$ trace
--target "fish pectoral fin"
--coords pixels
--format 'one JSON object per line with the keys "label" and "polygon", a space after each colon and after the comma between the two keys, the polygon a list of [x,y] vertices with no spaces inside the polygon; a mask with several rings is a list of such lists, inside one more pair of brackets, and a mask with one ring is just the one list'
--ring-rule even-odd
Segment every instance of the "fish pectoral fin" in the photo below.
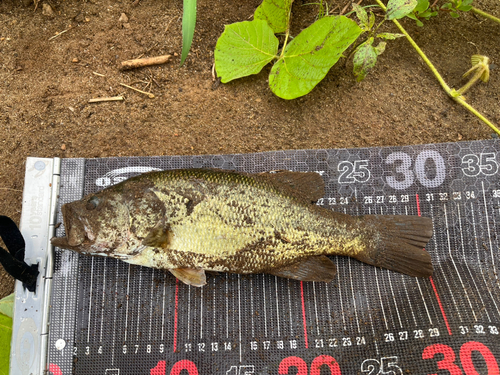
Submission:
{"label": "fish pectoral fin", "polygon": [[275,270],[269,271],[267,273],[277,276],[287,278],[304,281],[313,281],[330,282],[336,274],[336,265],[326,256],[318,256],[310,257],[306,259]]}
{"label": "fish pectoral fin", "polygon": [[170,225],[166,224],[167,225],[158,224],[160,225],[155,226],[145,238],[142,242],[144,246],[159,248],[167,248],[172,239],[173,235],[172,231],[170,229]]}
{"label": "fish pectoral fin", "polygon": [[206,285],[206,277],[204,269],[182,268],[175,269],[168,269],[175,277],[183,282],[188,285],[199,287]]}

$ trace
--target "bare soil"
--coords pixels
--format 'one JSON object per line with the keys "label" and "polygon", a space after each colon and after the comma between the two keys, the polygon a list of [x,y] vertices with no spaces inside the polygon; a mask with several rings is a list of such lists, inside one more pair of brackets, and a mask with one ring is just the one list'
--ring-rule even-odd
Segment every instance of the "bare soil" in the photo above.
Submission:
{"label": "bare soil", "polygon": [[[435,143],[492,138],[493,132],[482,122],[447,97],[432,74],[404,37],[390,43],[371,74],[361,84],[354,81],[351,64],[341,59],[311,93],[300,99],[285,101],[273,95],[267,85],[268,67],[257,75],[225,84],[212,80],[213,49],[226,24],[250,19],[260,0],[198,0],[198,18],[191,52],[185,64],[180,68],[182,0],[131,0],[47,1],[55,14],[43,15],[41,1],[36,8],[32,0],[0,0],[0,212],[19,222],[22,206],[22,192],[26,157],[107,157],[111,156],[240,153],[285,149],[340,148]],[[410,19],[401,21],[451,86],[457,88],[464,84],[460,76],[470,68],[470,55],[481,53],[492,58],[491,78],[488,84],[477,84],[467,95],[468,102],[496,124],[500,123],[500,77],[496,68],[500,57],[500,25],[468,12],[455,20],[445,13],[427,22],[421,29]],[[292,35],[296,34],[315,20],[319,8],[309,0],[296,0],[293,7]],[[142,56],[147,57],[166,54],[175,55],[168,64],[129,71],[119,71],[121,61]],[[500,2],[496,0],[476,0],[474,5],[500,18]],[[0,270],[0,298],[12,292],[13,280]],[[89,98],[124,95],[125,101],[89,104]],[[329,8],[337,15],[350,1],[329,0]],[[122,87],[120,82],[154,93],[155,99]],[[382,28],[389,32],[398,32],[394,25],[388,21]],[[119,22],[121,13],[127,14],[128,22]]]}

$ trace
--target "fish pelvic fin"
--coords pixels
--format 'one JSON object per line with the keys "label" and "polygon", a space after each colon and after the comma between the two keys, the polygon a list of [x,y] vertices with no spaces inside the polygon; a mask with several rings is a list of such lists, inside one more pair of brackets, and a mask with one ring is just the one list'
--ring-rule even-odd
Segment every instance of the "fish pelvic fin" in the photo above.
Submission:
{"label": "fish pelvic fin", "polygon": [[366,263],[416,277],[430,277],[433,273],[433,268],[430,254],[423,249],[433,235],[433,226],[431,218],[416,216],[392,215],[374,215],[364,217],[366,224],[373,227],[376,231],[380,233],[380,238],[378,244],[375,248],[369,248],[365,251],[358,253],[355,258]]}
{"label": "fish pelvic fin", "polygon": [[281,277],[286,278],[304,281],[313,281],[330,282],[336,274],[336,268],[334,263],[326,256],[322,255],[323,256],[314,256],[278,269],[267,271],[269,274]]}
{"label": "fish pelvic fin", "polygon": [[178,279],[188,285],[199,287],[206,285],[206,277],[204,269],[182,268],[178,268],[176,269],[169,269],[170,272]]}

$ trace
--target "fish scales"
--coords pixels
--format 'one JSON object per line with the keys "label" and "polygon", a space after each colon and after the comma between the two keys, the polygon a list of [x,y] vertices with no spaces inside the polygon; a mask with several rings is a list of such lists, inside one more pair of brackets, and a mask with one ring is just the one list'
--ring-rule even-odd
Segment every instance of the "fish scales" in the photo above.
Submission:
{"label": "fish scales", "polygon": [[330,280],[335,273],[334,264],[323,255],[341,255],[353,257],[367,263],[418,276],[428,276],[432,271],[429,254],[421,251],[432,234],[432,223],[430,219],[406,216],[375,216],[355,217],[322,208],[312,202],[323,195],[324,183],[321,177],[315,173],[283,172],[254,175],[216,170],[189,169],[146,173],[62,207],[67,235],[66,239],[53,239],[55,245],[84,253],[114,257],[133,264],[169,270],[184,281],[196,285],[204,283],[204,270],[240,273],[266,273],[307,280]]}

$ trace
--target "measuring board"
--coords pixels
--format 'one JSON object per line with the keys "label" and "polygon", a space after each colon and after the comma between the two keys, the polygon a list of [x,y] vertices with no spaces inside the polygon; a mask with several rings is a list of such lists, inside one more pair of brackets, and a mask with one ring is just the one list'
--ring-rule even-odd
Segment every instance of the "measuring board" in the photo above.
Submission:
{"label": "measuring board", "polygon": [[[400,147],[324,150],[281,151],[241,155],[174,156],[61,160],[58,211],[63,203],[75,200],[142,172],[179,168],[220,168],[254,173],[272,170],[317,171],[326,181],[326,196],[317,202],[326,208],[354,215],[377,214],[421,215],[434,218],[434,235],[425,249],[431,254],[435,271],[432,278],[414,278],[364,264],[350,258],[332,256],[339,273],[331,283],[303,282],[262,275],[208,274],[206,287],[198,288],[184,285],[167,272],[132,265],[112,259],[84,256],[56,249],[52,279],[47,367],[52,374],[141,374],[162,375],[227,374],[231,375],[264,374],[332,375],[349,374],[433,374],[498,375],[500,362],[500,283],[498,274],[500,259],[500,141],[490,140]],[[65,235],[62,225],[57,231],[58,236]]]}

